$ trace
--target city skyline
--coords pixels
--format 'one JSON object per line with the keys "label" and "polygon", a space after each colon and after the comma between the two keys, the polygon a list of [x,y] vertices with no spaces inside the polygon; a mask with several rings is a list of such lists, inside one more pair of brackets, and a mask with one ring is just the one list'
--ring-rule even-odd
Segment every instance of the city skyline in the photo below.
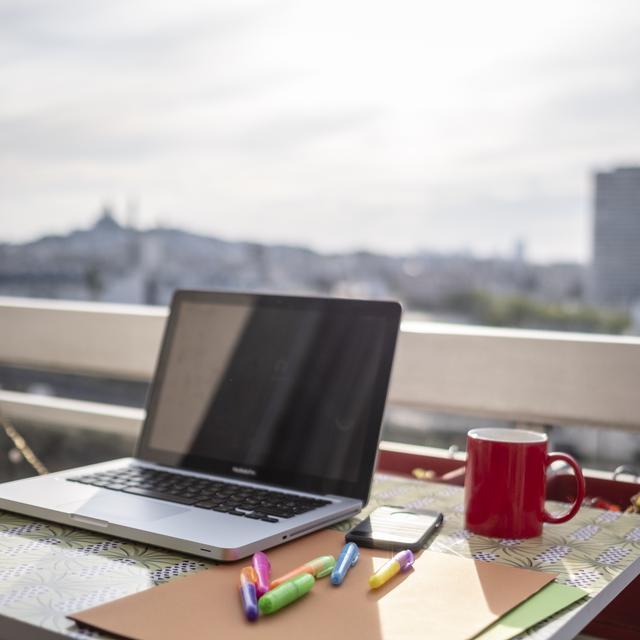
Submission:
{"label": "city skyline", "polygon": [[424,257],[481,260],[492,260],[535,265],[574,265],[583,268],[589,266],[579,260],[564,259],[535,261],[530,259],[526,241],[521,238],[514,238],[513,243],[503,252],[476,252],[470,247],[435,248],[424,246],[414,251],[398,252],[379,250],[363,246],[333,250],[318,248],[308,241],[290,242],[272,241],[239,237],[227,237],[209,232],[192,229],[171,221],[160,219],[146,226],[139,224],[136,209],[130,202],[125,204],[123,210],[114,210],[112,201],[104,201],[101,207],[96,208],[88,218],[86,224],[70,227],[61,231],[43,232],[33,237],[14,241],[0,239],[0,248],[18,248],[30,246],[53,239],[64,240],[86,232],[90,232],[97,227],[111,227],[142,234],[165,231],[232,245],[240,245],[245,244],[268,248],[281,248],[307,252],[323,257],[351,256],[361,254],[367,254],[381,258],[408,259]]}
{"label": "city skyline", "polygon": [[132,210],[142,229],[161,223],[220,238],[306,246],[325,252],[365,249],[395,255],[424,250],[471,251],[479,255],[510,255],[517,240],[524,240],[533,261],[590,259],[593,173],[616,166],[640,164],[636,106],[640,101],[640,14],[632,1],[610,5],[596,1],[538,4],[527,7],[497,0],[478,6],[456,2],[444,7],[415,2],[391,9],[387,3],[197,2],[130,8],[129,3],[25,3],[9,0],[0,7],[0,76],[6,89],[0,109],[0,241],[18,242],[91,225],[104,201],[112,204],[121,223]]}

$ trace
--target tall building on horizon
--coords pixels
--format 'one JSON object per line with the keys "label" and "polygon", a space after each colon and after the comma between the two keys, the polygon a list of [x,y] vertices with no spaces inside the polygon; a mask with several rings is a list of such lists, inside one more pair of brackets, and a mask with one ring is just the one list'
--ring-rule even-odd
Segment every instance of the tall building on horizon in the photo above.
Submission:
{"label": "tall building on horizon", "polygon": [[640,167],[620,167],[606,172],[597,172],[594,177],[594,210],[593,247],[591,271],[591,297],[596,303],[629,308],[640,301]]}

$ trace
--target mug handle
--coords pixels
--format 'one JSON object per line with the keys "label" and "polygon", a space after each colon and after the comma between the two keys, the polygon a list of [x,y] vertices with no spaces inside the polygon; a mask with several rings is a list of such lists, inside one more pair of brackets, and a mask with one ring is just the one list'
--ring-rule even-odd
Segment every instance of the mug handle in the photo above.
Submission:
{"label": "mug handle", "polygon": [[572,505],[568,512],[560,516],[553,516],[543,509],[543,521],[547,523],[558,524],[566,522],[575,516],[581,506],[584,499],[586,490],[584,477],[580,467],[576,460],[568,454],[554,452],[547,455],[546,462],[546,467],[557,461],[563,461],[573,468],[575,476],[577,488],[577,493],[575,501]]}

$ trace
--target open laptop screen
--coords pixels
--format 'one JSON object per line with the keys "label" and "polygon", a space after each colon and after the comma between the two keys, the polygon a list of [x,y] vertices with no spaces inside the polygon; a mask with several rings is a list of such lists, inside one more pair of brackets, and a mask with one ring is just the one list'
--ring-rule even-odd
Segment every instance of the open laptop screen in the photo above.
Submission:
{"label": "open laptop screen", "polygon": [[377,446],[399,318],[399,306],[395,303],[257,295],[178,292],[174,300],[150,401],[139,456],[166,464],[258,480],[318,492],[362,497],[363,487],[366,497]]}

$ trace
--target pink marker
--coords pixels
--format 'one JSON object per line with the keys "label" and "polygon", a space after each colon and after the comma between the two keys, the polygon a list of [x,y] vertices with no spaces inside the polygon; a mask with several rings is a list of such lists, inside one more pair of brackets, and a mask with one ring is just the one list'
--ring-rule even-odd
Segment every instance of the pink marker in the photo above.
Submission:
{"label": "pink marker", "polygon": [[255,571],[257,578],[256,588],[258,599],[269,590],[270,580],[271,565],[267,556],[264,552],[256,552],[252,558],[252,565]]}

